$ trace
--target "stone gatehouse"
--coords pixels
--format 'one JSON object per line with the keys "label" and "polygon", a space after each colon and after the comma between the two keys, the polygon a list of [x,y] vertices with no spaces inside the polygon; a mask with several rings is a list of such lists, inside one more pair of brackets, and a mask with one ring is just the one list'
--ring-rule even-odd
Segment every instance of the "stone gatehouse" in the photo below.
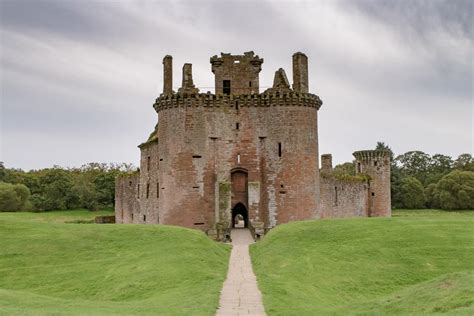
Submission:
{"label": "stone gatehouse", "polygon": [[354,153],[357,177],[338,177],[332,172],[332,155],[323,155],[319,166],[318,137],[318,112],[323,102],[318,96],[309,92],[307,56],[300,52],[293,54],[292,86],[282,68],[276,70],[272,87],[262,92],[259,88],[259,76],[264,60],[252,52],[247,52],[242,55],[221,54],[210,58],[211,68],[215,78],[215,93],[203,93],[193,84],[192,64],[184,64],[182,71],[182,86],[175,92],[172,86],[172,56],[165,56],[163,60],[164,74],[163,91],[153,104],[158,116],[158,123],[147,141],[138,146],[141,152],[140,172],[117,178],[115,211],[117,223],[168,224],[200,229],[219,238],[222,231],[233,226],[236,215],[243,217],[246,226],[260,233],[282,223],[310,219],[359,216],[391,216],[389,154],[384,151],[359,151]]}

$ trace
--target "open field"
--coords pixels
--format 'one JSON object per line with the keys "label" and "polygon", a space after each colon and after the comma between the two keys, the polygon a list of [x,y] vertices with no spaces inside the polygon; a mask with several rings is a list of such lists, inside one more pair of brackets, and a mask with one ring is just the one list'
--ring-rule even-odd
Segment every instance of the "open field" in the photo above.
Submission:
{"label": "open field", "polygon": [[0,314],[68,315],[75,314],[97,315],[101,314],[145,315],[172,314],[213,315],[217,306],[221,287],[227,271],[229,248],[212,241],[201,232],[177,227],[142,225],[114,225],[74,224],[89,221],[96,215],[112,214],[110,211],[92,212],[78,210],[41,213],[0,213]]}
{"label": "open field", "polygon": [[474,314],[474,211],[448,212],[434,210],[394,211],[393,218],[367,218],[296,222],[275,228],[260,242],[251,247],[252,258],[260,289],[263,293],[265,308],[270,315],[293,315],[350,314],[373,315],[410,314],[417,315],[425,313]]}

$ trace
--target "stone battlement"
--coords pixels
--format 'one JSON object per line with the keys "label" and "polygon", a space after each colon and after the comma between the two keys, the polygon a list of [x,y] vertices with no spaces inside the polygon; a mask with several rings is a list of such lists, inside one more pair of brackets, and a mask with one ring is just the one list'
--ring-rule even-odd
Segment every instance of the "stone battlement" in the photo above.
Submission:
{"label": "stone battlement", "polygon": [[180,107],[196,107],[200,106],[205,107],[260,107],[283,106],[303,106],[316,108],[318,111],[322,104],[321,99],[316,95],[308,93],[298,93],[290,90],[286,92],[271,91],[260,94],[227,95],[219,94],[204,93],[188,94],[181,94],[161,95],[154,104],[154,108],[158,112],[164,109]]}
{"label": "stone battlement", "polygon": [[364,161],[365,160],[370,160],[380,158],[385,158],[390,156],[389,152],[385,150],[363,150],[361,151],[357,151],[353,153],[353,156],[358,160]]}

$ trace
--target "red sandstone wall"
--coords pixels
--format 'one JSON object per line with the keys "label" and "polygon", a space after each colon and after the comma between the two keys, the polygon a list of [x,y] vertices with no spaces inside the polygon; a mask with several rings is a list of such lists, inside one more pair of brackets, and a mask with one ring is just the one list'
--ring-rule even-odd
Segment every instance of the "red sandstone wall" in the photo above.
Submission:
{"label": "red sandstone wall", "polygon": [[140,209],[135,220],[139,223],[148,223],[159,224],[159,210],[158,206],[159,194],[159,187],[160,182],[158,177],[159,159],[158,143],[155,139],[155,141],[141,145],[140,176],[140,190],[139,201]]}
{"label": "red sandstone wall", "polygon": [[121,176],[116,179],[115,188],[115,209],[116,223],[127,223],[138,222],[138,215],[134,214],[139,214],[140,210],[137,191],[139,180],[139,173],[127,176]]}
{"label": "red sandstone wall", "polygon": [[[186,226],[207,230],[213,228],[216,222],[230,222],[231,196],[231,170],[238,167],[248,171],[249,191],[249,218],[253,221],[263,221],[269,227],[290,221],[312,218],[319,216],[317,212],[319,197],[319,182],[317,128],[317,108],[314,102],[314,96],[305,97],[269,96],[218,97],[202,95],[180,100],[161,101],[159,105],[159,147],[158,151],[160,159],[159,177],[162,189],[158,203],[160,211],[160,223]],[[282,155],[278,156],[278,142],[282,147]]]}
{"label": "red sandstone wall", "polygon": [[368,184],[365,182],[345,180],[339,180],[331,176],[325,175],[321,177],[321,218],[365,217],[368,216]]}

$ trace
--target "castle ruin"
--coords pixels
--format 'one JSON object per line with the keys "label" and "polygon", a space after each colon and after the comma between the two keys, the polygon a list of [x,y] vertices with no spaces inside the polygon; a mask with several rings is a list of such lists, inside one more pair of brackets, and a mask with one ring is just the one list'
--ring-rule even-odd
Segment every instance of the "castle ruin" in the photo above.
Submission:
{"label": "castle ruin", "polygon": [[283,68],[276,71],[272,87],[260,93],[259,75],[264,60],[251,51],[240,55],[222,54],[209,58],[215,78],[215,93],[200,93],[194,84],[191,64],[185,64],[182,69],[182,86],[175,92],[172,86],[172,56],[165,56],[163,60],[163,92],[156,100],[154,108],[158,114],[158,123],[148,140],[140,145],[141,157],[139,173],[119,177],[116,182],[116,198],[115,211],[117,223],[168,224],[200,229],[220,240],[234,224],[236,216],[240,216],[255,235],[260,235],[279,224],[301,220],[338,217],[371,216],[391,216],[390,185],[390,157],[387,151],[366,150],[354,152],[356,176],[342,178],[333,172],[331,155],[323,155],[319,166],[318,137],[318,111],[323,103],[318,96],[309,92],[307,56],[300,52],[293,54],[293,82],[291,86]]}

